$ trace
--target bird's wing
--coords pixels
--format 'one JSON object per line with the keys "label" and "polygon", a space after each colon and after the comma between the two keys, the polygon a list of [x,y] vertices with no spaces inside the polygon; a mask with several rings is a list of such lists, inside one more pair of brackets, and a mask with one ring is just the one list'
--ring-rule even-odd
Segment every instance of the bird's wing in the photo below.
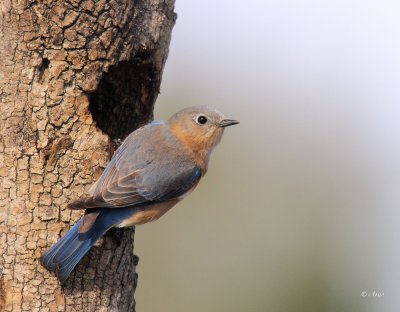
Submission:
{"label": "bird's wing", "polygon": [[[80,199],[69,204],[69,209],[84,209],[102,207],[123,207],[147,204],[177,198],[183,195],[197,184],[202,174],[201,169],[193,163],[190,157],[186,157],[174,140],[163,127],[153,127],[141,130],[140,134],[135,132],[128,136],[113,157],[98,181],[96,186],[89,197]],[[164,147],[160,151],[160,145]]]}

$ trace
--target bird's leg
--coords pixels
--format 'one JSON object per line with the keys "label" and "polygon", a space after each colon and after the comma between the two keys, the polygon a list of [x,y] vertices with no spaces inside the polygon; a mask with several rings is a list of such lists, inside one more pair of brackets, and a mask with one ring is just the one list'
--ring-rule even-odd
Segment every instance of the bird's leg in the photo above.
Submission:
{"label": "bird's leg", "polygon": [[113,155],[114,153],[119,147],[120,145],[121,147],[122,142],[123,141],[119,138],[115,139],[112,139],[112,140],[109,145],[110,158]]}
{"label": "bird's leg", "polygon": [[122,144],[122,140],[119,138],[115,138],[117,139],[113,139],[114,144],[118,147]]}

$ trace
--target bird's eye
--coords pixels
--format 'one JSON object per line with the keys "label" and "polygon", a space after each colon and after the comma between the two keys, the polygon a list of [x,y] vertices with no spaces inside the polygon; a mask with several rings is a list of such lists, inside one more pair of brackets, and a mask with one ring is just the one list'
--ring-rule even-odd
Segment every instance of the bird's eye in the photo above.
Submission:
{"label": "bird's eye", "polygon": [[201,115],[197,117],[197,121],[198,123],[203,125],[204,124],[207,122],[207,117],[203,115]]}

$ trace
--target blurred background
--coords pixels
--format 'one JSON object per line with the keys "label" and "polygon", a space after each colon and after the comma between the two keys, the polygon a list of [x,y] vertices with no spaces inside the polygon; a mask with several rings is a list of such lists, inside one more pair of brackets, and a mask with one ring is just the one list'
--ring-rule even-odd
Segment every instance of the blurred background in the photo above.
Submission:
{"label": "blurred background", "polygon": [[383,0],[290,1],[286,0],[221,1],[177,0],[176,9],[178,15],[155,114],[155,119],[165,119],[183,107],[204,104],[216,107],[228,117],[240,120],[241,124],[227,129],[222,142],[213,155],[208,174],[194,193],[157,222],[137,228],[135,250],[140,258],[138,269],[139,281],[136,297],[138,312],[235,311],[239,312],[296,311],[400,311],[400,121],[400,2]]}

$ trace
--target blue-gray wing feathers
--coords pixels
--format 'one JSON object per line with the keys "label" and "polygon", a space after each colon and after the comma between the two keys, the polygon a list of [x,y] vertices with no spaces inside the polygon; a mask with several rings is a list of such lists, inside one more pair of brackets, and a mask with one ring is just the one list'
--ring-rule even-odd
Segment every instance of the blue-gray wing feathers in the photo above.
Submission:
{"label": "blue-gray wing feathers", "polygon": [[124,207],[142,205],[178,198],[194,187],[198,182],[202,174],[201,170],[194,162],[184,147],[169,130],[165,124],[159,122],[148,125],[130,134],[116,152],[92,191],[91,196],[69,203],[69,209],[85,209],[103,207]]}

